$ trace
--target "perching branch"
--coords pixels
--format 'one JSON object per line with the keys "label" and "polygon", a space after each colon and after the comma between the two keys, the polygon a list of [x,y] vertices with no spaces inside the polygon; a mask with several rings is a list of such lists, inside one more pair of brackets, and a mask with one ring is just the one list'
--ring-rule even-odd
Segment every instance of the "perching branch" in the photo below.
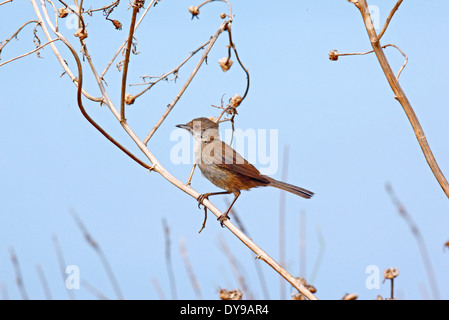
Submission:
{"label": "perching branch", "polygon": [[[400,85],[391,68],[379,41],[380,39],[376,32],[368,9],[368,5],[366,0],[347,0],[356,5],[362,16],[373,50],[390,85],[395,95],[395,99],[397,99],[403,108],[411,124],[419,144],[430,168],[447,197],[449,197],[449,184],[439,167],[430,148],[423,130],[415,113],[406,95]],[[383,35],[387,28],[389,23],[400,4],[403,0],[399,0],[391,12],[382,30],[380,35]]]}

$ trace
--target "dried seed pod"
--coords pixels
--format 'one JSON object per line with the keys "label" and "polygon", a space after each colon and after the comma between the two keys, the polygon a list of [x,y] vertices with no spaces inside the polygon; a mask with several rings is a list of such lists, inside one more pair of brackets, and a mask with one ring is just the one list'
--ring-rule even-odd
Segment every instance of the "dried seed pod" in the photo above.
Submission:
{"label": "dried seed pod", "polygon": [[218,62],[223,71],[224,72],[228,71],[231,67],[233,63],[233,61],[231,59],[227,58],[222,58],[218,60]]}
{"label": "dried seed pod", "polygon": [[351,294],[347,293],[343,296],[342,300],[356,300],[358,298],[358,294],[353,293]]}
{"label": "dried seed pod", "polygon": [[220,18],[225,19],[227,15],[225,13],[221,13],[220,16]]}
{"label": "dried seed pod", "polygon": [[220,289],[219,294],[220,299],[225,300],[241,300],[242,298],[242,292],[238,289],[229,290],[229,291],[225,289]]}
{"label": "dried seed pod", "polygon": [[58,14],[59,18],[63,18],[67,17],[68,13],[69,15],[69,10],[67,8],[63,7],[62,7],[58,9]]}
{"label": "dried seed pod", "polygon": [[237,94],[235,94],[230,100],[230,105],[234,108],[235,108],[240,105],[241,101],[243,100],[241,96]]}
{"label": "dried seed pod", "polygon": [[122,25],[120,21],[116,20],[111,20],[114,26],[117,30],[121,30],[122,29]]}
{"label": "dried seed pod", "polygon": [[88,37],[87,31],[86,29],[81,27],[81,29],[80,27],[74,35],[75,35],[75,36],[80,38],[80,40],[82,40]]}
{"label": "dried seed pod", "polygon": [[384,270],[384,279],[393,279],[398,276],[399,272],[397,268],[395,267],[394,267]]}
{"label": "dried seed pod", "polygon": [[191,14],[192,14],[192,18],[199,15],[199,8],[196,6],[190,6],[188,9]]}
{"label": "dried seed pod", "polygon": [[125,95],[125,103],[128,105],[130,105],[134,103],[135,102],[135,98],[132,94],[128,93],[126,94]]}
{"label": "dried seed pod", "polygon": [[330,51],[329,55],[329,59],[333,61],[337,61],[339,56],[338,53],[338,51],[337,50],[334,50]]}

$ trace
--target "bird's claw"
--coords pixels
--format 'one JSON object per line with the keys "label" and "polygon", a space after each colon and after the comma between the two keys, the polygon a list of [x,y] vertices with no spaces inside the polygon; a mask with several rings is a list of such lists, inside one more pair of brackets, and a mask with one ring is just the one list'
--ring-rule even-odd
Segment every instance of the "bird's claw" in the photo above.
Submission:
{"label": "bird's claw", "polygon": [[221,227],[224,227],[224,225],[223,225],[225,220],[229,220],[230,218],[227,214],[224,214],[220,215],[217,219],[220,223]]}
{"label": "bird's claw", "polygon": [[198,207],[199,209],[202,204],[204,206],[203,202],[206,198],[208,201],[208,197],[209,195],[207,194],[201,194],[197,199],[198,203]]}

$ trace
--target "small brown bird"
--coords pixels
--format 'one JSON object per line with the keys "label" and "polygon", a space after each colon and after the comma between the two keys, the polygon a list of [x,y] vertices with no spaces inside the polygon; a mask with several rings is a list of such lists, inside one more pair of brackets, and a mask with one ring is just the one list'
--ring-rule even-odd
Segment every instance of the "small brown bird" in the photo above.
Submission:
{"label": "small brown bird", "polygon": [[195,165],[198,165],[203,175],[211,182],[218,187],[227,191],[201,194],[197,199],[200,204],[211,195],[234,194],[235,198],[225,213],[218,218],[222,226],[232,207],[239,196],[242,190],[248,190],[252,188],[264,186],[270,186],[287,191],[304,198],[308,199],[312,197],[314,193],[305,189],[286,183],[276,180],[260,173],[257,169],[234,150],[231,146],[220,140],[217,123],[206,118],[202,117],[193,120],[186,124],[182,124],[175,126],[188,130],[192,135],[195,141],[194,148]]}

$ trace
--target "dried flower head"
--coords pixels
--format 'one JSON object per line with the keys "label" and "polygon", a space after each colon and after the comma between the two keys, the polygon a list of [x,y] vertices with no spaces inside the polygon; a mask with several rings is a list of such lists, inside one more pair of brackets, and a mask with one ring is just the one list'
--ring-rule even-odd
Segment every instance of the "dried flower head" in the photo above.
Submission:
{"label": "dried flower head", "polygon": [[190,6],[188,9],[191,14],[192,14],[192,20],[193,18],[193,17],[197,17],[199,14],[199,7],[195,6]]}
{"label": "dried flower head", "polygon": [[80,40],[82,40],[88,37],[87,31],[86,29],[81,27],[77,31],[74,35],[77,37],[79,37]]}
{"label": "dried flower head", "polygon": [[228,71],[231,67],[233,63],[233,61],[231,59],[227,58],[222,58],[218,60],[218,62],[223,71],[224,72]]}
{"label": "dried flower head", "polygon": [[399,275],[399,272],[397,268],[395,267],[391,267],[393,268],[385,269],[384,272],[384,279],[393,279]]}
{"label": "dried flower head", "polygon": [[297,292],[298,293],[292,293],[292,300],[307,300],[307,298],[303,295],[301,293]]}
{"label": "dried flower head", "polygon": [[135,96],[131,95],[133,94],[128,93],[126,94],[125,95],[125,103],[128,105],[132,105],[135,101]]}
{"label": "dried flower head", "polygon": [[241,101],[243,100],[241,96],[237,94],[235,94],[230,100],[230,105],[234,108],[235,108],[240,105]]}
{"label": "dried flower head", "polygon": [[333,61],[337,61],[339,56],[338,53],[338,51],[337,50],[334,50],[330,51],[329,55],[329,59]]}
{"label": "dried flower head", "polygon": [[217,122],[218,118],[216,117],[210,116],[209,119],[210,120],[214,122]]}
{"label": "dried flower head", "polygon": [[241,300],[242,298],[242,292],[238,289],[229,290],[229,291],[225,289],[220,289],[219,294],[219,298],[223,300]]}
{"label": "dried flower head", "polygon": [[67,8],[63,7],[62,7],[58,9],[58,14],[59,18],[63,18],[67,17],[68,13],[69,15],[69,10]]}
{"label": "dried flower head", "polygon": [[358,298],[358,294],[353,293],[351,294],[347,293],[343,296],[342,300],[356,300]]}
{"label": "dried flower head", "polygon": [[116,20],[111,20],[114,26],[117,30],[121,30],[122,29],[122,25],[120,21]]}

